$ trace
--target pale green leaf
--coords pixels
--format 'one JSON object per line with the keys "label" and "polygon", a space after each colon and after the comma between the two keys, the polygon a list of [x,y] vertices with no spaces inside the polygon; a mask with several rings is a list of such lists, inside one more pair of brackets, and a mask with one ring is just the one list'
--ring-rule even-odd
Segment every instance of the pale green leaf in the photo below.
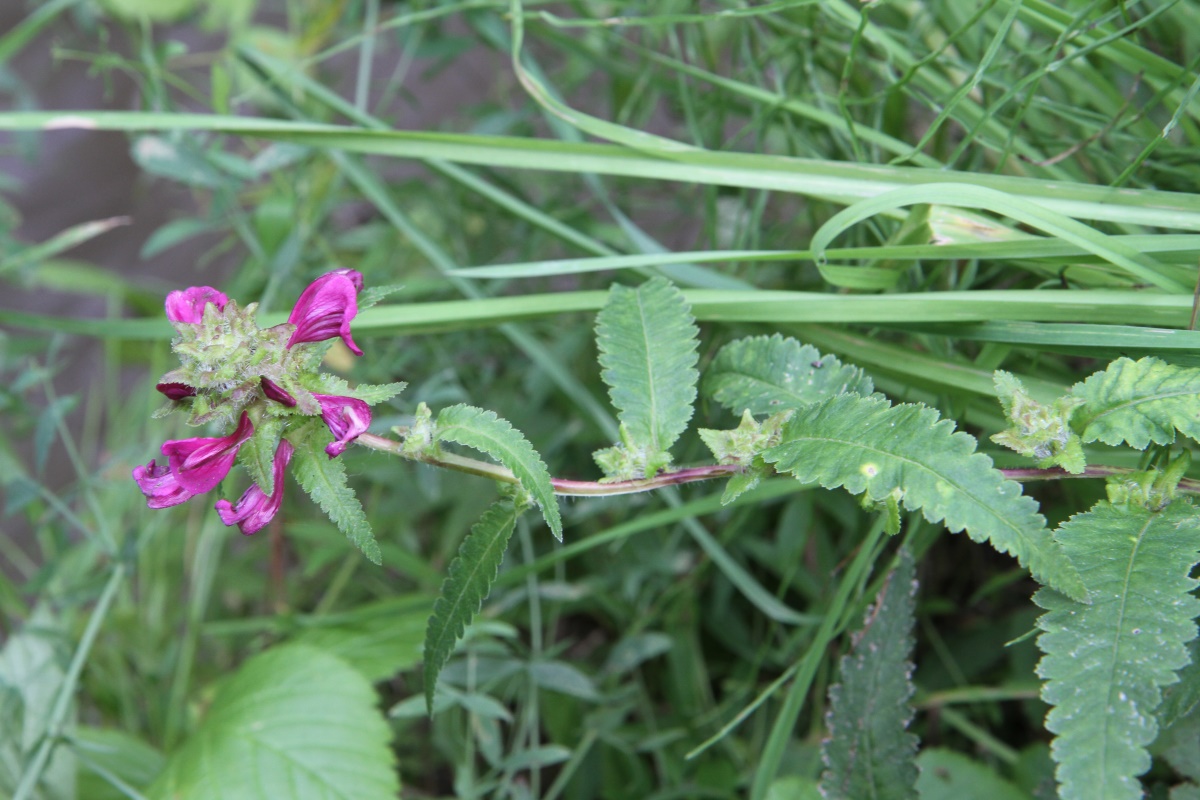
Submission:
{"label": "pale green leaf", "polygon": [[696,396],[698,333],[689,305],[677,288],[664,279],[655,278],[635,289],[619,285],[613,285],[604,308],[598,313],[596,329],[602,375],[621,422],[635,445],[654,453],[666,452],[688,426]]}
{"label": "pale green leaf", "polygon": [[867,396],[873,392],[873,382],[861,369],[843,364],[834,356],[823,356],[816,348],[776,334],[770,337],[763,336],[740,339],[724,346],[706,370],[702,386],[705,394],[735,414],[748,409],[755,414],[770,414],[817,403],[836,395],[850,393]]}
{"label": "pale green leaf", "polygon": [[1072,395],[1085,401],[1073,416],[1073,425],[1086,442],[1099,441],[1112,445],[1125,444],[1144,450],[1150,443],[1167,444],[1175,442],[1176,430],[1195,440],[1200,440],[1200,369],[1177,366],[1152,357],[1146,357],[1136,361],[1123,357],[1071,389]]}
{"label": "pale green leaf", "polygon": [[348,486],[342,459],[330,459],[324,451],[325,443],[320,436],[309,435],[296,445],[293,463],[293,473],[301,486],[336,525],[373,563],[382,564],[382,557],[379,547],[361,505],[352,489]]}
{"label": "pale green leaf", "polygon": [[452,653],[456,643],[481,607],[498,572],[520,510],[506,497],[492,505],[463,541],[455,558],[451,563],[429,620],[424,643],[424,683],[427,709],[432,710],[437,677]]}
{"label": "pale green leaf", "polygon": [[1200,514],[1186,502],[1176,502],[1157,514],[1136,506],[1121,511],[1104,502],[1066,522],[1054,536],[1084,575],[1090,605],[1081,604],[1045,588],[1033,600],[1048,612],[1039,619],[1039,645],[1045,654],[1037,670],[1046,681],[1041,697],[1053,706],[1045,726],[1057,735],[1052,748],[1063,800],[1134,800],[1143,794],[1137,777],[1151,766],[1146,748],[1158,734],[1155,712],[1161,701],[1161,687],[1176,681],[1176,671],[1188,663],[1186,643],[1197,635],[1193,618],[1200,612],[1200,602],[1190,594],[1197,584],[1188,574],[1200,558]]}
{"label": "pale green leaf", "polygon": [[431,607],[428,596],[422,594],[400,596],[361,605],[343,613],[318,617],[311,620],[293,642],[312,646],[340,657],[373,682],[388,679],[420,662],[423,637]]}
{"label": "pale green leaf", "polygon": [[400,792],[389,742],[391,730],[376,707],[378,699],[368,680],[337,657],[308,646],[291,644],[276,647],[249,660],[218,690],[200,726],[170,758],[166,769],[147,794],[153,800],[288,798],[292,800],[393,800]]}
{"label": "pale green leaf", "polygon": [[[67,634],[47,606],[39,605],[18,631],[8,637],[0,651],[0,797],[10,797],[22,779],[24,771],[44,737],[56,702],[66,679],[66,652]],[[76,796],[75,783],[76,761],[69,748],[57,747],[41,775],[34,796],[42,800],[65,800]],[[73,708],[68,712],[67,721],[70,725],[75,715]]]}
{"label": "pale green leaf", "polygon": [[522,487],[540,507],[546,521],[556,539],[562,540],[562,523],[550,476],[546,466],[526,438],[509,423],[492,412],[471,406],[461,404],[443,409],[438,415],[435,427],[435,440],[454,442],[480,451],[495,458],[512,472]]}
{"label": "pale green leaf", "polygon": [[384,402],[400,394],[408,385],[404,382],[400,382],[384,384],[360,384],[352,387],[345,379],[329,373],[319,373],[310,378],[306,388],[324,394],[353,397],[372,405]]}
{"label": "pale green leaf", "polygon": [[918,794],[921,800],[1029,800],[1028,795],[998,775],[993,768],[954,751],[940,748],[926,748],[916,760],[921,771],[917,783]]}
{"label": "pale green leaf", "polygon": [[976,442],[970,435],[955,431],[953,421],[940,419],[935,409],[911,404],[892,406],[883,398],[842,395],[798,411],[784,426],[781,444],[764,452],[763,459],[805,483],[817,483],[826,488],[844,487],[853,494],[867,493],[869,499],[880,502],[898,494],[907,510],[921,510],[930,522],[943,521],[953,533],[966,529],[973,541],[989,541],[998,551],[1014,555],[1041,582],[1074,597],[1084,598],[1084,587],[1074,567],[1050,535],[1033,499],[1023,496],[1019,485],[1004,478],[987,456],[975,452]]}
{"label": "pale green leaf", "polygon": [[904,800],[915,797],[917,737],[907,731],[914,714],[910,701],[915,688],[911,682],[915,593],[913,557],[907,550],[900,551],[899,562],[864,619],[864,629],[856,636],[852,652],[840,661],[838,683],[829,689],[830,706],[826,719],[829,735],[822,745],[822,757],[826,767],[821,778],[821,793],[828,800]]}

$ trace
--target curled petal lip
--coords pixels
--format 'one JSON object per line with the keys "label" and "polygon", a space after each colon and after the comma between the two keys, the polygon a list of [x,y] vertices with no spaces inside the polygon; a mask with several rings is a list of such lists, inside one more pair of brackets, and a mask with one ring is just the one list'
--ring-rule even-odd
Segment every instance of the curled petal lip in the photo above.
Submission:
{"label": "curled petal lip", "polygon": [[217,289],[207,286],[201,286],[170,292],[166,299],[165,306],[167,318],[173,322],[194,323],[201,322],[206,304],[211,303],[217,307],[218,311],[223,310],[228,301],[228,297]]}
{"label": "curled petal lip", "polygon": [[153,458],[147,465],[134,467],[132,476],[147,499],[148,508],[159,509],[181,504],[196,495],[178,483],[175,476],[167,465],[158,466]]}
{"label": "curled petal lip", "polygon": [[239,448],[253,433],[253,426],[247,414],[243,412],[236,430],[226,437],[208,438],[201,437],[168,441],[162,445],[161,451],[168,459],[170,469],[179,483],[194,494],[201,494],[211,490],[227,475],[234,462]]}
{"label": "curled petal lip", "polygon": [[362,275],[355,270],[343,269],[328,273],[318,278],[307,287],[297,301],[287,321],[297,326],[287,344],[288,348],[301,343],[324,341],[335,336],[340,337],[349,349],[357,355],[362,355],[362,351],[351,338],[350,323],[357,313],[357,293],[362,285]]}
{"label": "curled petal lip", "polygon": [[327,454],[331,459],[345,451],[347,445],[368,429],[371,421],[371,413],[368,404],[356,398],[341,396],[333,396],[314,393],[313,395],[320,404],[322,418],[336,439],[325,448]]}
{"label": "curled petal lip", "polygon": [[284,471],[292,456],[295,448],[285,439],[281,439],[273,460],[274,493],[268,497],[256,483],[248,488],[234,505],[223,499],[217,501],[215,507],[224,524],[228,526],[237,524],[244,535],[253,534],[266,525],[277,513],[282,504]]}
{"label": "curled petal lip", "polygon": [[170,400],[179,400],[196,394],[195,388],[183,383],[173,382],[157,383],[156,389]]}

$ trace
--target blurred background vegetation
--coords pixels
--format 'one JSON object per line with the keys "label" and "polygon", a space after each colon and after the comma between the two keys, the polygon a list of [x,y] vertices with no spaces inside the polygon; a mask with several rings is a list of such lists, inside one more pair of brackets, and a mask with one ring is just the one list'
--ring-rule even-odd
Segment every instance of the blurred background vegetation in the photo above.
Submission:
{"label": "blurred background vegetation", "polygon": [[[874,517],[845,495],[768,483],[746,502],[721,510],[719,485],[564,504],[566,544],[524,519],[482,617],[440,680],[447,690],[433,719],[425,717],[418,661],[426,618],[450,557],[495,492],[490,484],[351,449],[344,458],[384,550],[384,568],[369,565],[293,486],[277,522],[250,539],[224,528],[205,502],[151,512],[128,475],[167,439],[189,435],[176,419],[154,420],[154,379],[171,367],[160,301],[169,289],[206,284],[284,314],[307,281],[339,264],[362,271],[369,286],[400,285],[383,315],[355,328],[364,358],[330,357],[326,366],[356,382],[408,381],[408,391],[375,414],[374,431],[409,423],[417,403],[483,405],[512,421],[559,477],[595,478],[591,452],[616,440],[615,421],[598,374],[587,292],[663,272],[687,290],[799,290],[846,298],[807,258],[761,253],[807,249],[815,228],[847,204],[837,190],[777,191],[771,181],[691,179],[682,165],[667,180],[594,173],[591,161],[553,171],[512,168],[496,143],[497,163],[457,164],[452,140],[445,158],[401,159],[188,128],[180,113],[239,115],[360,127],[660,147],[660,136],[723,156],[744,153],[848,162],[853,180],[906,179],[912,167],[976,174],[1047,179],[1047,197],[1107,185],[1194,193],[1198,182],[1200,9],[1194,2],[793,1],[753,4],[667,0],[524,2],[521,82],[512,62],[514,17],[508,1],[262,0],[9,0],[0,11],[0,107],[12,110],[133,110],[159,113],[173,130],[10,132],[0,137],[1,414],[0,637],[33,630],[40,650],[0,656],[0,672],[26,688],[0,705],[20,725],[0,726],[1,788],[25,774],[15,731],[37,740],[50,720],[65,743],[48,762],[43,797],[137,797],[196,726],[219,681],[252,655],[283,642],[303,642],[341,656],[377,685],[407,797],[729,798],[746,796],[783,696],[766,690],[800,660],[826,614],[853,630],[877,585],[864,583],[830,606]],[[1144,292],[1138,282],[1083,254],[1006,257],[1001,246],[1031,231],[991,216],[943,210],[873,218],[837,240],[897,279],[863,312],[786,311],[750,298],[736,315],[701,314],[702,365],[719,345],[740,334],[784,332],[864,367],[893,399],[927,401],[982,439],[1003,427],[989,373],[1003,365],[1047,397],[1118,355],[1158,351],[1092,336],[1066,343],[1054,329],[1019,324],[1109,321],[1088,310],[1041,318],[1024,295],[983,312],[1012,325],[964,336],[928,305],[889,306],[889,296],[952,291]],[[904,522],[919,563],[917,730],[947,776],[986,774],[1015,797],[1054,796],[1034,666],[1032,583],[1014,561],[915,517]],[[771,788],[773,799],[810,796],[838,641],[822,659]],[[535,278],[469,276],[467,267],[645,254],[635,269],[596,271],[549,265]],[[1054,523],[1103,496],[1100,484],[1073,482],[1030,489]],[[974,244],[962,257],[896,261],[887,245]],[[1186,328],[1190,295],[1152,320],[1128,311],[1113,322]],[[1153,236],[1194,223],[1095,222],[1103,233]],[[1157,247],[1181,275],[1200,250],[1190,236]],[[695,420],[706,427],[732,427],[736,420],[701,402]],[[679,463],[704,462],[708,453],[692,433],[677,450]],[[695,252],[660,268],[657,254]],[[704,251],[754,251],[713,260]],[[1177,199],[1195,217],[1198,198]]]}

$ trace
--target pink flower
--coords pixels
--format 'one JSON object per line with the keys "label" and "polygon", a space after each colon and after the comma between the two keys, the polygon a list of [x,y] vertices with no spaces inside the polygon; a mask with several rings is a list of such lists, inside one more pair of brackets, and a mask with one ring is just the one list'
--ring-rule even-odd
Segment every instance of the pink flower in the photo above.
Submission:
{"label": "pink flower", "polygon": [[371,407],[362,401],[355,398],[328,394],[318,394],[314,392],[313,395],[321,405],[321,417],[329,427],[334,440],[324,449],[331,459],[340,456],[345,450],[347,445],[352,442],[371,425]]}
{"label": "pink flower", "polygon": [[167,466],[157,466],[153,458],[147,465],[135,467],[131,474],[143,493],[148,499],[148,508],[159,509],[177,505],[191,499],[195,494],[179,484],[175,476]]}
{"label": "pink flower", "polygon": [[212,303],[219,311],[223,310],[228,301],[228,297],[223,293],[211,287],[203,286],[174,291],[168,294],[165,304],[166,314],[171,322],[198,323],[202,320],[205,304]]}
{"label": "pink flower", "polygon": [[261,385],[264,395],[269,399],[280,403],[288,407],[295,407],[297,403],[296,399],[288,392],[273,381],[265,377],[261,377]]}
{"label": "pink flower", "polygon": [[243,412],[236,430],[230,436],[213,438],[195,438],[168,441],[162,445],[161,451],[168,459],[170,470],[179,484],[193,494],[201,494],[212,490],[227,475],[233,464],[239,448],[253,433],[253,426],[247,414]]}
{"label": "pink flower", "polygon": [[357,355],[362,355],[361,349],[353,342],[350,332],[350,323],[357,313],[357,292],[362,288],[363,280],[359,272],[349,269],[340,269],[321,276],[310,284],[300,296],[287,322],[298,326],[287,343],[288,347],[302,343],[323,341],[339,335],[348,348]]}
{"label": "pink flower", "polygon": [[196,390],[187,384],[175,382],[168,382],[166,383],[158,383],[155,388],[170,400],[176,401],[196,394]]}
{"label": "pink flower", "polygon": [[255,533],[267,524],[277,513],[282,503],[284,471],[294,451],[293,446],[285,439],[280,439],[273,461],[274,493],[268,497],[256,483],[247,489],[235,505],[224,499],[218,500],[215,506],[224,524],[228,526],[238,524],[243,534],[248,535]]}

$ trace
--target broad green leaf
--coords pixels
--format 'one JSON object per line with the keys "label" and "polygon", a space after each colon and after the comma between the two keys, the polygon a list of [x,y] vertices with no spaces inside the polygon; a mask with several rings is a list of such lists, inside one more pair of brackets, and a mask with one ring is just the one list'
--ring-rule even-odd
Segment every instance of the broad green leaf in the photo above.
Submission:
{"label": "broad green leaf", "polygon": [[[19,630],[7,639],[0,650],[0,797],[9,797],[15,791],[32,756],[46,734],[51,715],[66,677],[66,661],[63,651],[66,635],[59,622],[45,606],[39,606]],[[76,762],[69,748],[57,746],[41,776],[33,796],[42,800],[65,800],[76,796],[75,782]],[[73,720],[74,712],[70,711],[67,721]]]}
{"label": "broad green leaf", "polygon": [[278,418],[266,417],[258,422],[250,439],[243,443],[238,452],[238,462],[244,466],[252,479],[266,495],[273,496],[275,491],[273,462],[275,452],[281,438],[284,422]]}
{"label": "broad green leaf", "polygon": [[917,737],[906,730],[914,715],[910,700],[915,689],[911,680],[915,594],[913,557],[907,550],[902,550],[896,567],[865,617],[863,630],[855,637],[853,649],[839,664],[839,683],[829,688],[830,708],[826,718],[829,736],[823,743],[822,755],[826,768],[821,777],[821,793],[828,800],[904,800],[915,797]]}
{"label": "broad green leaf", "polygon": [[1151,764],[1146,748],[1155,739],[1158,727],[1154,714],[1161,701],[1161,687],[1176,681],[1175,671],[1189,663],[1186,643],[1197,635],[1193,618],[1200,612],[1200,602],[1190,594],[1198,583],[1188,575],[1200,558],[1200,514],[1187,502],[1176,502],[1157,514],[1136,506],[1121,511],[1104,502],[1068,520],[1054,535],[1084,577],[1090,605],[1074,602],[1049,589],[1039,590],[1033,600],[1048,612],[1039,619],[1039,645],[1045,654],[1037,671],[1046,680],[1041,697],[1053,706],[1045,726],[1057,735],[1052,748],[1063,800],[1134,800],[1143,796],[1138,778]]}
{"label": "broad green leaf", "polygon": [[1126,444],[1144,450],[1150,443],[1167,444],[1174,443],[1177,430],[1192,439],[1200,440],[1200,369],[1178,366],[1147,356],[1137,361],[1122,357],[1071,389],[1072,395],[1085,401],[1073,416],[1073,424],[1087,442],[1098,440],[1111,445]]}
{"label": "broad green leaf", "polygon": [[870,395],[874,391],[871,379],[858,368],[842,364],[836,357],[823,355],[813,347],[777,334],[770,337],[748,337],[725,345],[704,373],[703,392],[736,415],[746,409],[755,414],[770,414],[819,402],[840,394]]}
{"label": "broad green leaf", "polygon": [[153,800],[288,798],[292,800],[393,800],[400,792],[389,742],[391,731],[376,706],[378,699],[368,680],[337,657],[310,646],[291,644],[276,647],[249,660],[218,690],[200,726],[170,758],[165,771],[146,794]]}
{"label": "broad green leaf", "polygon": [[918,795],[923,800],[1029,800],[1028,796],[1014,785],[1000,777],[993,768],[959,753],[944,748],[926,748],[916,760],[921,772],[917,782]]}
{"label": "broad green leaf", "polygon": [[305,630],[291,641],[309,645],[342,658],[372,682],[388,679],[421,662],[421,647],[431,605],[427,595],[404,595],[358,606],[348,612],[312,618],[306,625]]}
{"label": "broad green leaf", "polygon": [[381,552],[361,505],[352,489],[347,484],[345,471],[342,459],[330,459],[324,451],[326,441],[319,436],[309,435],[297,444],[293,461],[294,473],[301,486],[348,538],[375,564],[382,564]]}
{"label": "broad green leaf", "polygon": [[516,521],[521,512],[507,497],[493,504],[472,528],[449,567],[427,627],[424,648],[424,683],[427,709],[432,713],[437,677],[452,653],[456,643],[481,607],[498,572]]}
{"label": "broad green leaf", "polygon": [[596,328],[602,377],[609,388],[610,397],[633,444],[652,453],[665,453],[685,430],[693,412],[697,384],[698,332],[689,306],[681,293],[665,279],[655,278],[634,289],[619,285],[613,285],[604,308],[598,313]]}
{"label": "broad green leaf", "polygon": [[513,472],[522,487],[540,507],[544,517],[554,536],[562,541],[562,523],[550,476],[545,465],[526,438],[509,423],[492,412],[471,406],[461,404],[443,409],[438,415],[435,427],[435,440],[454,442],[480,451],[495,458]]}
{"label": "broad green leaf", "polygon": [[975,452],[976,442],[970,435],[954,431],[954,422],[940,419],[935,409],[911,404],[892,406],[884,398],[843,395],[800,410],[784,425],[781,444],[764,452],[763,457],[779,471],[791,473],[802,483],[817,483],[826,488],[844,487],[853,494],[866,493],[869,499],[878,503],[897,496],[908,510],[921,510],[930,522],[943,521],[953,533],[966,529],[973,541],[989,541],[998,551],[1014,555],[1040,581],[1081,600],[1086,594],[1078,573],[1049,533],[1033,499],[1023,496],[1019,485],[1004,478],[987,456]]}

